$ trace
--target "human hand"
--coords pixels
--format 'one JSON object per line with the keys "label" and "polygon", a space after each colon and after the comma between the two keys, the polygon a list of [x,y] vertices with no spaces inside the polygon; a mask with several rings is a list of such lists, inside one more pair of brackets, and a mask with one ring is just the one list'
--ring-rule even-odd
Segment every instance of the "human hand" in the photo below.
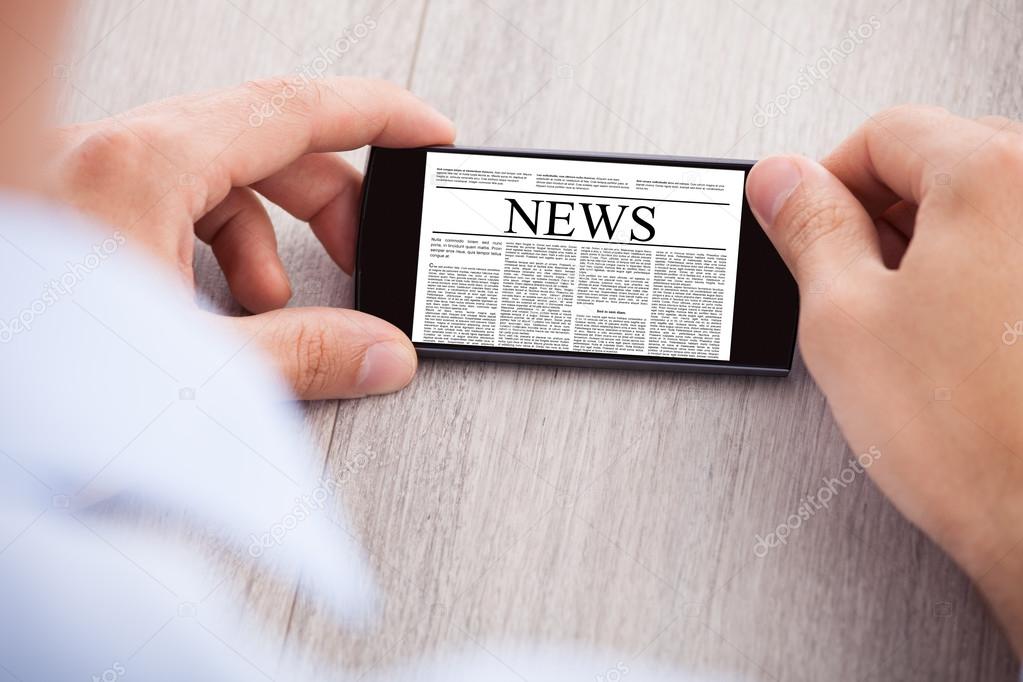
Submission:
{"label": "human hand", "polygon": [[[343,508],[345,490],[379,454],[371,446],[351,447],[329,459],[303,437],[303,415],[270,366],[242,339],[211,326],[205,313],[149,260],[121,250],[91,222],[25,197],[4,197],[0,228],[6,248],[0,249],[0,328],[0,375],[5,379],[0,417],[0,549],[0,663],[20,680],[100,679],[117,652],[136,650],[127,666],[133,677],[150,680],[252,680],[254,670],[275,670],[277,679],[299,679],[279,671],[265,625],[248,595],[253,584],[263,585],[269,595],[301,585],[300,599],[309,599],[341,628],[364,627],[373,622],[377,592],[372,569]],[[55,657],[44,652],[50,637],[69,644]]]}
{"label": "human hand", "polygon": [[210,244],[236,300],[254,316],[222,319],[266,348],[301,399],[351,397],[394,391],[409,383],[416,367],[416,354],[409,340],[393,325],[360,312],[330,308],[283,308],[291,296],[289,280],[278,255],[274,229],[257,193],[308,223],[332,259],[349,275],[354,267],[361,174],[335,152],[373,144],[396,147],[451,143],[455,133],[449,120],[404,90],[386,82],[343,78],[318,81],[267,80],[226,91],[181,97],[149,104],[113,118],[57,130],[55,177],[59,198],[113,227],[176,270],[186,287],[193,288],[194,236]]}
{"label": "human hand", "polygon": [[953,556],[981,588],[1003,622],[1018,653],[1023,651],[1023,464],[1023,347],[1012,328],[1023,316],[1023,248],[1023,125],[999,118],[963,119],[936,108],[900,107],[875,116],[819,164],[801,157],[771,157],[756,164],[746,186],[751,207],[798,281],[801,299],[799,344],[805,363],[825,394],[849,445],[858,453],[876,449],[869,473],[895,506]]}

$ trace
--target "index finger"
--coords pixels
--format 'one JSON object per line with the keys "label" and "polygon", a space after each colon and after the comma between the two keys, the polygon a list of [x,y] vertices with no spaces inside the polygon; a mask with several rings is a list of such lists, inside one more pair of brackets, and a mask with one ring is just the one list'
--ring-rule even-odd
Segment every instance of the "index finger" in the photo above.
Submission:
{"label": "index finger", "polygon": [[[265,178],[309,152],[350,150],[369,144],[392,147],[408,147],[450,143],[454,137],[454,127],[450,120],[403,88],[385,81],[343,77],[315,79],[300,76],[251,82],[241,87],[194,98],[169,101],[170,112],[151,105],[138,113],[147,119],[171,113],[174,120],[167,124],[174,133],[166,146],[176,156],[181,155],[180,164],[205,181],[205,211],[217,203],[232,187],[248,185]],[[182,121],[186,121],[187,129],[181,131]]]}
{"label": "index finger", "polygon": [[893,108],[873,116],[823,160],[822,164],[845,184],[872,217],[876,218],[901,199],[919,204],[934,185],[943,182],[942,176],[990,139],[990,131],[974,121],[959,117],[937,107],[907,106]]}

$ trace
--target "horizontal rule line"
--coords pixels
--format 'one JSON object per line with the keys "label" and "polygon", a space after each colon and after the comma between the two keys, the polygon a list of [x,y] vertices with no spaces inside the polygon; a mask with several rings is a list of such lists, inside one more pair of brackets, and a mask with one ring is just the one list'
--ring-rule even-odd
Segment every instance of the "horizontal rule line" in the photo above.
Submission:
{"label": "horizontal rule line", "polygon": [[647,197],[629,197],[598,195],[589,195],[552,192],[474,187],[462,187],[437,185],[435,189],[447,189],[456,190],[497,192],[571,197],[603,199],[614,199],[632,201],[648,201],[674,203],[730,206],[728,202],[697,201],[685,200],[658,199]]}
{"label": "horizontal rule line", "polygon": [[560,241],[584,243],[595,245],[624,246],[631,246],[653,248],[674,248],[719,251],[726,251],[726,248],[670,245],[629,242],[601,242],[592,240],[552,237],[545,237],[505,234],[467,233],[446,231],[432,231],[432,234],[437,234],[478,237],[528,239],[543,241]]}

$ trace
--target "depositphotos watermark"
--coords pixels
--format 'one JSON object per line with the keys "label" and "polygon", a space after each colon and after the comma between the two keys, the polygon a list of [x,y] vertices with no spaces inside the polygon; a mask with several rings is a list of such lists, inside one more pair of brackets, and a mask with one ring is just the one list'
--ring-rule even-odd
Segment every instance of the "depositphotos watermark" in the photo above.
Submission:
{"label": "depositphotos watermark", "polygon": [[58,277],[47,282],[39,296],[24,307],[12,318],[5,320],[0,318],[0,344],[10,343],[19,333],[30,331],[38,318],[63,298],[71,295],[78,284],[85,280],[88,275],[96,270],[127,241],[125,237],[120,231],[116,231],[94,247],[78,261],[66,261],[64,272]]}
{"label": "depositphotos watermark", "polygon": [[822,477],[822,484],[814,494],[804,496],[795,510],[786,520],[764,536],[756,535],[753,551],[757,558],[763,558],[775,547],[786,545],[790,536],[822,509],[829,509],[831,500],[838,495],[839,491],[851,484],[881,457],[881,450],[875,446],[871,446],[868,451],[848,460],[846,466],[834,477]]}
{"label": "depositphotos watermark", "polygon": [[621,682],[629,674],[630,670],[629,666],[623,662],[619,661],[615,666],[595,676],[595,682]]}
{"label": "depositphotos watermark", "polygon": [[268,100],[260,105],[253,104],[248,119],[249,125],[255,128],[262,126],[265,121],[281,113],[289,102],[327,73],[330,67],[336,63],[357,44],[377,28],[378,23],[372,16],[366,15],[362,21],[350,27],[345,27],[335,41],[326,47],[320,46],[317,50],[317,56],[299,68],[297,73],[288,80],[278,93],[273,94]]}
{"label": "depositphotos watermark", "polygon": [[881,25],[880,20],[873,15],[854,29],[850,29],[845,37],[835,46],[822,49],[819,57],[811,63],[800,68],[798,77],[782,92],[765,104],[759,106],[753,116],[753,123],[758,128],[764,127],[772,119],[785,114],[793,103],[817,84],[829,78],[832,69],[851,55],[858,47],[871,38]]}
{"label": "depositphotos watermark", "polygon": [[126,669],[124,665],[119,662],[115,661],[111,666],[99,674],[94,674],[90,677],[93,682],[115,682],[126,675]]}
{"label": "depositphotos watermark", "polygon": [[289,533],[314,514],[324,509],[326,503],[336,492],[338,487],[348,481],[353,474],[367,467],[378,455],[370,448],[364,453],[359,453],[345,462],[337,476],[330,479],[324,479],[309,493],[296,498],[294,507],[287,513],[260,535],[250,534],[248,552],[251,557],[260,558],[266,550],[282,544]]}
{"label": "depositphotos watermark", "polygon": [[1023,320],[1017,320],[1013,325],[1007,322],[1003,323],[1004,330],[1001,336],[1002,343],[1007,346],[1013,346],[1023,335]]}

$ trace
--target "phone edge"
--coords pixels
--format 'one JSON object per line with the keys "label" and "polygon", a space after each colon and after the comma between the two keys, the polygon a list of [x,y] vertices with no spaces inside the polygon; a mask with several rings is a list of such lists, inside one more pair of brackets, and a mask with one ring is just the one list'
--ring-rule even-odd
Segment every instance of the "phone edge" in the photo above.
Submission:
{"label": "phone edge", "polygon": [[[663,360],[650,360],[635,358],[618,358],[586,357],[582,354],[566,356],[533,352],[524,353],[511,349],[497,351],[489,350],[422,347],[419,342],[412,342],[418,357],[555,366],[664,371],[713,374],[788,377],[794,366],[798,340],[799,314],[791,333],[790,353],[787,367],[769,367]],[[625,158],[642,161],[656,160],[694,164],[731,164],[750,168],[758,162],[751,159],[688,156],[531,148],[464,146],[451,144],[422,146],[408,149],[426,152],[457,153],[461,152],[500,155],[528,155],[614,159]],[[372,187],[372,166],[379,146],[370,146],[365,167],[359,218],[357,227],[355,268],[353,274],[353,305],[355,310],[363,312],[360,295],[361,289],[361,259],[364,216]],[[797,291],[797,311],[800,304]]]}

